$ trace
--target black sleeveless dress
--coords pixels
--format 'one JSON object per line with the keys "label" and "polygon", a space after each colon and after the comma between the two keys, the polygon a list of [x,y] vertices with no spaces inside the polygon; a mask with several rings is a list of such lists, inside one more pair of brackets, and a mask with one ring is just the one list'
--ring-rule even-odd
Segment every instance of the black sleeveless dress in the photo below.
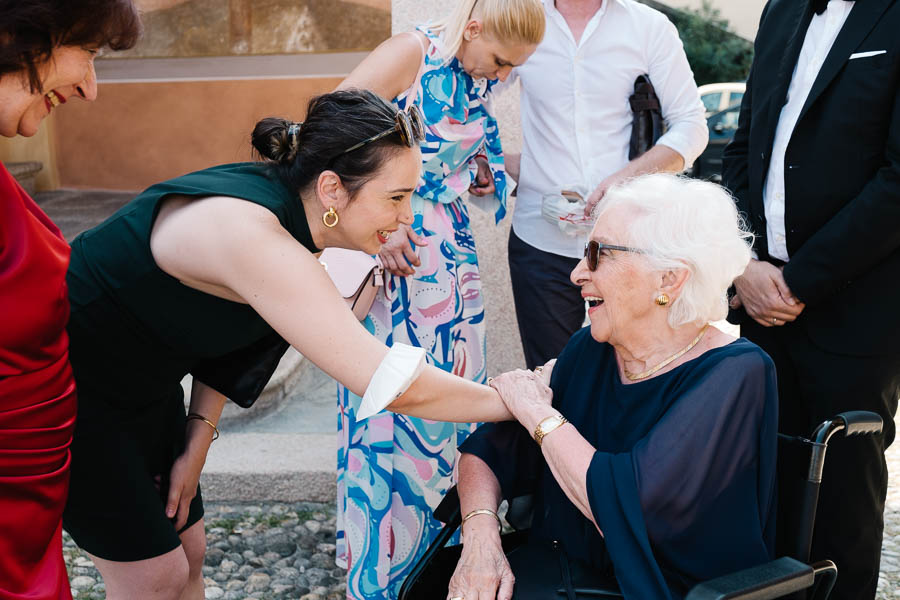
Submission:
{"label": "black sleeveless dress", "polygon": [[[184,449],[186,424],[181,379],[188,374],[229,396],[229,387],[218,385],[222,371],[240,370],[238,356],[252,355],[257,347],[271,347],[268,341],[277,340],[279,355],[287,346],[249,305],[229,301],[189,288],[157,267],[150,251],[150,232],[163,198],[173,195],[237,197],[263,206],[275,214],[282,226],[304,247],[317,253],[300,200],[262,163],[237,163],[210,168],[152,186],[100,225],[75,238],[67,280],[72,309],[69,327],[71,360],[79,392],[78,416],[72,449],[71,485],[63,525],[80,547],[99,557],[115,561],[143,560],[169,552],[180,544],[178,533],[164,512],[171,466]],[[199,487],[185,529],[198,521],[203,513]],[[240,399],[243,406],[252,403],[253,396]],[[157,490],[156,477],[161,476],[162,484]]]}

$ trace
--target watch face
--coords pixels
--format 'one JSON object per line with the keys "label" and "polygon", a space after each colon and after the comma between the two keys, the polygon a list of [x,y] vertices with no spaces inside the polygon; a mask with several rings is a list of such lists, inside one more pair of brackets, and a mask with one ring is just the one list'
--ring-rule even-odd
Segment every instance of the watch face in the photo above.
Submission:
{"label": "watch face", "polygon": [[558,416],[554,416],[547,419],[541,423],[541,428],[543,432],[550,428],[557,426],[561,420]]}

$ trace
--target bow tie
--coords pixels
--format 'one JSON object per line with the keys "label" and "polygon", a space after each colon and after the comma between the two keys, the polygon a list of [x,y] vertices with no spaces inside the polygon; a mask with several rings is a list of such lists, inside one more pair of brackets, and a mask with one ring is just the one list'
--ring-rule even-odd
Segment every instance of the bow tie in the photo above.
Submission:
{"label": "bow tie", "polygon": [[[827,7],[829,0],[810,0],[810,4],[816,15],[820,15],[824,13]],[[846,0],[849,1],[853,1],[855,0]],[[857,0],[856,1],[861,1]]]}

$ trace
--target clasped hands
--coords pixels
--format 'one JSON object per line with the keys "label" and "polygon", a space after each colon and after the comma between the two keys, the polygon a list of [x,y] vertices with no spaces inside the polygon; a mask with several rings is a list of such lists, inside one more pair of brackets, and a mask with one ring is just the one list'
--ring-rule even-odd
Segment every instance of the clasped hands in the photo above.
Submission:
{"label": "clasped hands", "polygon": [[735,279],[736,296],[731,299],[730,306],[734,309],[743,306],[748,315],[761,325],[765,327],[780,326],[795,320],[805,308],[805,304],[798,299],[789,288],[783,276],[783,269],[767,262],[752,259],[742,275]]}
{"label": "clasped hands", "polygon": [[[448,587],[447,599],[484,600],[511,600],[513,592],[515,579],[502,548],[496,520],[488,515],[471,518],[465,526],[461,556]],[[518,370],[506,373],[489,380],[489,385],[497,390],[510,413],[531,433],[540,420],[555,413],[551,405],[552,391],[548,385],[556,360],[554,359],[534,371]]]}

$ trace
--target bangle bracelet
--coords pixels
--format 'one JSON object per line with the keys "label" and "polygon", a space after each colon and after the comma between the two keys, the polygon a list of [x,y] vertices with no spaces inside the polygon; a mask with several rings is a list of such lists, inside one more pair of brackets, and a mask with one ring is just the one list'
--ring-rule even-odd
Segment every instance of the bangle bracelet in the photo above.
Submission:
{"label": "bangle bracelet", "polygon": [[478,515],[491,515],[497,520],[498,526],[498,530],[502,531],[502,524],[500,518],[496,512],[492,510],[488,509],[477,509],[468,513],[462,520],[460,526],[460,531],[464,536],[463,528],[465,523],[471,518]]}
{"label": "bangle bracelet", "polygon": [[198,420],[202,421],[211,427],[214,431],[214,435],[211,441],[215,441],[219,437],[220,433],[216,425],[212,422],[201,415],[196,413],[188,413],[186,421],[194,420]]}

